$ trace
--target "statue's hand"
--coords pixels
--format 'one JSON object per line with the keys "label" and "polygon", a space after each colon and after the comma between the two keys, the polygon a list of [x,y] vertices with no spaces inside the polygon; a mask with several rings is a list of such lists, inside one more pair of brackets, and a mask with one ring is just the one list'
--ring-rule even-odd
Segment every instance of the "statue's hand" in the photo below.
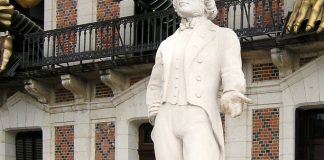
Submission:
{"label": "statue's hand", "polygon": [[244,102],[245,103],[252,103],[253,101],[245,96],[241,93],[237,91],[230,91],[224,93],[221,98],[221,109],[224,113],[229,114],[230,114],[230,116],[234,118],[235,117],[239,116],[241,114]]}
{"label": "statue's hand", "polygon": [[148,115],[149,121],[152,125],[154,125],[156,116],[157,116],[158,112],[160,108],[160,105],[152,105],[154,106],[150,106],[148,111]]}

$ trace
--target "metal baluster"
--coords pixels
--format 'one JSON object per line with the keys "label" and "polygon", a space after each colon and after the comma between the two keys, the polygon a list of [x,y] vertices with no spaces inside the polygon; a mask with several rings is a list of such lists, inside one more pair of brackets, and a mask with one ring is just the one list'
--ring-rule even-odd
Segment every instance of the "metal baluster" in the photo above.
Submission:
{"label": "metal baluster", "polygon": [[147,32],[148,30],[147,38],[147,46],[151,45],[150,44],[150,22],[151,24],[150,18],[148,18],[147,23]]}
{"label": "metal baluster", "polygon": [[23,51],[22,64],[23,68],[26,68],[26,58],[25,55],[26,57],[25,53],[26,43],[26,38],[27,40],[26,36],[24,36],[23,45]]}
{"label": "metal baluster", "polygon": [[261,27],[264,28],[264,17],[266,14],[266,0],[262,0],[262,10],[261,23]]}
{"label": "metal baluster", "polygon": [[160,44],[162,42],[162,38],[163,34],[162,35],[163,29],[163,16],[160,16]]}
{"label": "metal baluster", "polygon": [[53,62],[52,67],[53,69],[55,67],[55,63],[56,51],[56,35],[57,34],[53,33],[53,54],[52,52],[53,56],[53,59],[52,64]]}
{"label": "metal baluster", "polygon": [[144,20],[141,20],[141,52],[140,52],[142,56],[142,51],[144,43]]}
{"label": "metal baluster", "polygon": [[137,47],[138,46],[137,42],[138,32],[137,34],[138,30],[138,22],[139,21],[135,20],[134,25],[134,35],[135,33],[134,38],[134,47]]}
{"label": "metal baluster", "polygon": [[46,34],[47,40],[47,51],[46,58],[51,57],[48,55],[50,55],[49,51],[50,53],[50,35],[48,34]]}
{"label": "metal baluster", "polygon": [[129,47],[132,46],[132,26],[133,22],[130,22],[129,25],[129,34],[130,32],[129,37]]}
{"label": "metal baluster", "polygon": [[233,7],[234,15],[234,19],[233,26],[233,30],[235,30],[236,26],[236,5],[235,3]]}
{"label": "metal baluster", "polygon": [[78,45],[78,53],[80,53],[81,45],[82,41],[81,40],[81,33],[82,31],[79,27],[78,32],[78,40],[79,38]]}
{"label": "metal baluster", "polygon": [[153,27],[154,25],[153,30],[153,43],[156,44],[156,32],[157,18],[155,17],[154,16]]}
{"label": "metal baluster", "polygon": [[167,31],[166,37],[170,36],[169,35],[169,15],[167,15],[166,18],[166,33]]}
{"label": "metal baluster", "polygon": [[92,51],[92,29],[94,28],[90,27],[89,34],[89,53],[93,52]]}
{"label": "metal baluster", "polygon": [[127,23],[125,23],[127,22],[123,23],[124,32],[123,35],[123,39],[121,43],[123,47],[125,47],[126,39],[126,29]]}
{"label": "metal baluster", "polygon": [[32,65],[36,64],[35,63],[35,36],[33,36],[32,43]]}
{"label": "metal baluster", "polygon": [[229,27],[229,12],[230,6],[228,6],[230,5],[226,6],[226,17],[227,15],[226,20],[226,27]]}
{"label": "metal baluster", "polygon": [[243,31],[243,27],[244,19],[243,20],[244,16],[244,14],[243,10],[244,12],[243,8],[244,2],[245,4],[244,0],[240,1],[242,2],[238,2],[240,3],[241,17],[241,22],[240,23],[241,33]]}
{"label": "metal baluster", "polygon": [[113,54],[111,58],[112,58],[113,61],[115,58],[114,53],[115,55],[115,34],[116,30],[115,26],[116,28],[116,23],[112,23],[112,52]]}
{"label": "metal baluster", "polygon": [[282,26],[281,21],[281,11],[280,0],[277,0],[277,11],[276,18],[277,22],[276,20],[277,25],[275,26],[277,26],[277,30],[280,30],[281,24]]}

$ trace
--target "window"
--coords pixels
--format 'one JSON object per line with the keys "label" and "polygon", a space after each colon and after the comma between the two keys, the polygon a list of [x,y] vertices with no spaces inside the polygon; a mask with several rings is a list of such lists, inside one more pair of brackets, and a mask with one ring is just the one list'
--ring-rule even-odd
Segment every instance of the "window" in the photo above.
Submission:
{"label": "window", "polygon": [[34,131],[32,132],[21,132],[16,135],[16,160],[42,160],[42,132],[40,131]]}
{"label": "window", "polygon": [[309,110],[297,109],[296,112],[296,149],[295,147],[296,153],[296,160],[322,160],[324,156],[324,109],[315,109]]}
{"label": "window", "polygon": [[139,160],[155,160],[154,149],[154,147],[153,142],[151,138],[151,134],[153,127],[152,125],[148,123],[143,123],[139,128],[139,146],[138,148]]}

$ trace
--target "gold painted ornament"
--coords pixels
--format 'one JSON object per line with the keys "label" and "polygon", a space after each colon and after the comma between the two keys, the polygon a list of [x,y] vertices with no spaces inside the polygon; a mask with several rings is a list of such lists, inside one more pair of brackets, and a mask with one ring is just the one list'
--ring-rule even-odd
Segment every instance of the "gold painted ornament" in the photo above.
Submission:
{"label": "gold painted ornament", "polygon": [[42,1],[40,0],[17,0],[15,1],[23,7],[26,8],[30,8],[34,7],[40,3]]}

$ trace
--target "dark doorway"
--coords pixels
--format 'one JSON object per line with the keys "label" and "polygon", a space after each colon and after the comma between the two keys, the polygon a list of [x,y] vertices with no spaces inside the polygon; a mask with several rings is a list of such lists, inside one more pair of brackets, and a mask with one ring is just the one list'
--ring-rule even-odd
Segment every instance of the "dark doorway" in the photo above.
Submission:
{"label": "dark doorway", "polygon": [[34,131],[30,132],[21,132],[16,135],[16,160],[42,160],[42,155],[43,157],[42,150],[43,147],[42,142],[42,132],[40,131]]}
{"label": "dark doorway", "polygon": [[148,123],[143,123],[145,124],[140,125],[139,130],[139,146],[138,148],[139,160],[155,160],[154,149],[154,147],[153,142],[151,138],[151,134],[153,127],[152,125]]}
{"label": "dark doorway", "polygon": [[296,152],[295,159],[298,160],[323,160],[324,154],[324,109],[310,109],[312,110],[297,109],[296,112],[296,149],[295,147]]}

